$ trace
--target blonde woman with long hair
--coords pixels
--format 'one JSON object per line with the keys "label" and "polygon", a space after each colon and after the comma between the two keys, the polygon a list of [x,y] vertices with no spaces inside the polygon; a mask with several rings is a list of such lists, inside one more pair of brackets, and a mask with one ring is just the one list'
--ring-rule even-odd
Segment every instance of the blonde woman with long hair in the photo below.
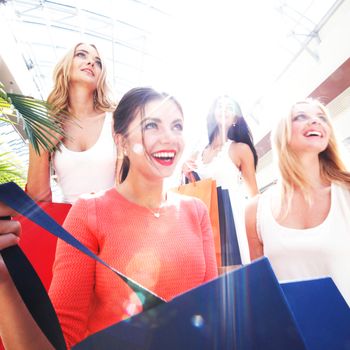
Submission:
{"label": "blonde woman with long hair", "polygon": [[246,210],[246,225],[251,258],[255,259],[263,255],[268,257],[279,280],[301,280],[328,276],[332,277],[348,304],[350,305],[350,198],[350,174],[341,159],[335,135],[327,109],[319,101],[309,99],[294,104],[288,116],[280,120],[272,134],[273,149],[278,161],[280,179],[277,184],[250,202]]}
{"label": "blonde woman with long hair", "polygon": [[[54,70],[54,87],[47,100],[55,112],[63,112],[69,117],[63,126],[66,135],[59,147],[53,154],[41,148],[39,155],[30,145],[29,167],[27,185],[27,192],[33,199],[43,201],[52,201],[52,196],[50,182],[51,168],[55,173],[58,184],[62,192],[64,202],[72,203],[83,193],[105,189],[113,186],[115,177],[116,151],[112,130],[112,115],[115,105],[112,101],[106,77],[106,68],[96,47],[90,44],[80,43],[74,47],[59,61]],[[52,140],[57,144],[62,137],[58,135]]]}

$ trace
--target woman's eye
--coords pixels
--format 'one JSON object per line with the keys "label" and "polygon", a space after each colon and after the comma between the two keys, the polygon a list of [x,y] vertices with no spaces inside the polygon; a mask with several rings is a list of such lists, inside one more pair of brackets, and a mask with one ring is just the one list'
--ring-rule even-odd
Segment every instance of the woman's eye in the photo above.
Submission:
{"label": "woman's eye", "polygon": [[102,62],[100,60],[96,60],[95,62],[97,66],[101,69],[102,69]]}
{"label": "woman's eye", "polygon": [[319,118],[319,120],[326,123],[328,122],[326,116],[321,115],[317,117]]}
{"label": "woman's eye", "polygon": [[302,121],[307,119],[308,117],[304,114],[299,114],[295,116],[294,116],[292,120],[295,121]]}
{"label": "woman's eye", "polygon": [[149,129],[153,129],[157,128],[157,123],[155,122],[147,122],[144,127],[145,130]]}
{"label": "woman's eye", "polygon": [[86,54],[83,52],[78,52],[74,55],[77,57],[84,58],[86,57]]}
{"label": "woman's eye", "polygon": [[181,131],[183,131],[183,124],[181,123],[178,123],[174,124],[173,128],[176,130]]}

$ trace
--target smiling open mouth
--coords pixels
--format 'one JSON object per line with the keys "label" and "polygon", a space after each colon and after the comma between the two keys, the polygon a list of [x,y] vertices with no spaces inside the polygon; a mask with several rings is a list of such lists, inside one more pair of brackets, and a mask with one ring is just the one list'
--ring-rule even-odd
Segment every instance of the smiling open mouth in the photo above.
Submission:
{"label": "smiling open mouth", "polygon": [[308,137],[316,136],[318,137],[322,137],[322,134],[320,132],[316,131],[310,131],[306,133],[305,136]]}
{"label": "smiling open mouth", "polygon": [[174,161],[176,154],[176,152],[174,151],[162,151],[153,153],[152,154],[153,159],[162,165],[172,165]]}

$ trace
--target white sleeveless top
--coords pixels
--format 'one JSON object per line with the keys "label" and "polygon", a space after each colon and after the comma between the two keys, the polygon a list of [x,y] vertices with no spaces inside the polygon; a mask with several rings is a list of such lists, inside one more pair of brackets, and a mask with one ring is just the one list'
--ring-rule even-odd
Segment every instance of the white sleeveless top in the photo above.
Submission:
{"label": "white sleeveless top", "polygon": [[218,186],[220,186],[223,188],[230,188],[241,191],[242,187],[241,175],[240,171],[232,161],[229,154],[229,149],[232,141],[227,141],[222,147],[220,151],[214,156],[210,163],[204,163],[201,157],[197,163],[198,168],[196,170],[201,179],[208,178],[212,178],[216,180]]}
{"label": "white sleeveless top", "polygon": [[107,111],[104,122],[99,138],[92,147],[85,151],[80,152],[68,150],[62,143],[59,150],[53,154],[52,164],[57,177],[57,181],[62,193],[64,202],[70,203],[74,203],[81,194],[95,192],[109,188],[114,186],[115,182],[116,156],[117,158],[116,146],[113,138],[112,127],[112,113]]}
{"label": "white sleeveless top", "polygon": [[271,193],[274,189],[272,188],[261,195],[259,199],[257,213],[257,230],[259,238],[264,246],[264,254],[269,260],[277,277],[281,281],[304,280],[328,276],[332,278],[350,307],[350,190],[334,183],[331,186],[331,206],[327,217],[320,225],[307,229],[294,229],[281,226],[273,217],[271,209]]}
{"label": "white sleeveless top", "polygon": [[238,243],[243,265],[244,264],[250,263],[250,256],[245,227],[245,218],[244,220],[246,202],[245,189],[242,180],[240,171],[230,158],[229,149],[232,141],[227,141],[215,156],[210,163],[203,163],[202,158],[197,161],[197,172],[201,179],[210,178],[216,180],[217,185],[229,190],[230,198],[236,229]]}

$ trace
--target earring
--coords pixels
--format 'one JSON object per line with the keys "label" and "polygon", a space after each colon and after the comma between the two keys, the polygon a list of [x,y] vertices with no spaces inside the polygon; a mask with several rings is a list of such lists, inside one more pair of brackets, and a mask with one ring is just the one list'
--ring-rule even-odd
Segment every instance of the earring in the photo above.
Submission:
{"label": "earring", "polygon": [[117,159],[122,160],[127,157],[127,152],[125,148],[124,148],[120,151],[118,151],[117,158]]}

